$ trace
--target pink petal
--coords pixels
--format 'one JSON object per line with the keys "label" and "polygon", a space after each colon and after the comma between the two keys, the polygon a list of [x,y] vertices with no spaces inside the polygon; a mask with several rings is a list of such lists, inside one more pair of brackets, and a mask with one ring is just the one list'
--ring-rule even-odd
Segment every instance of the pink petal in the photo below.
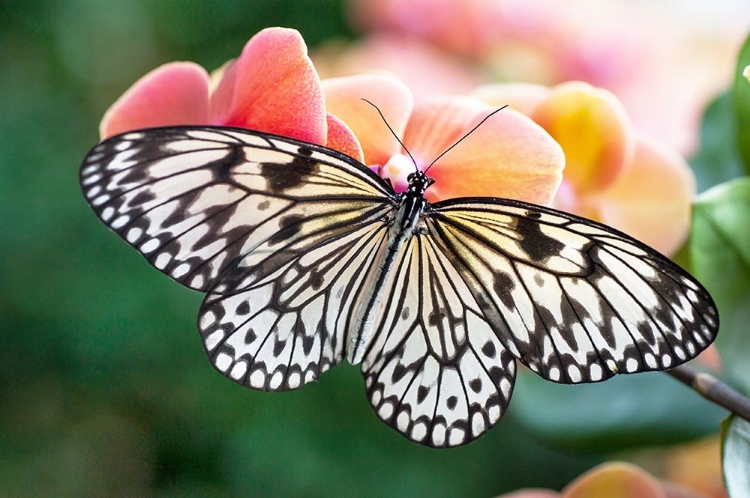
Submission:
{"label": "pink petal", "polygon": [[216,124],[241,127],[278,134],[322,145],[326,143],[326,119],[325,104],[318,76],[307,54],[307,48],[300,34],[295,30],[283,28],[267,28],[258,33],[246,44],[241,55],[226,71],[215,93],[215,98],[212,102],[211,119]]}
{"label": "pink petal", "polygon": [[146,74],[133,84],[106,112],[100,124],[100,135],[102,139],[124,132],[136,129],[171,125],[208,124],[208,74],[203,68],[193,62],[171,62],[163,65]]}
{"label": "pink petal", "polygon": [[360,162],[364,162],[364,157],[361,146],[353,132],[347,127],[345,123],[335,116],[329,113],[327,116],[328,141],[326,146],[343,153],[351,157]]}
{"label": "pink petal", "polygon": [[342,120],[353,131],[362,147],[366,165],[384,165],[392,156],[401,150],[401,146],[375,108],[361,99],[367,99],[378,107],[383,114],[388,124],[398,136],[402,136],[413,107],[413,98],[408,88],[395,77],[384,75],[359,75],[353,76],[327,79],[322,81],[327,110]]}
{"label": "pink petal", "polygon": [[[431,202],[443,199],[457,197],[484,196],[510,198],[540,204],[549,204],[560,182],[564,165],[564,157],[558,144],[541,128],[530,119],[511,109],[504,109],[487,120],[466,138],[449,151],[429,170],[429,175],[437,181],[426,193]],[[424,168],[494,110],[476,99],[454,97],[434,100],[416,107],[404,136],[404,143],[411,151],[420,167]]]}
{"label": "pink petal", "polygon": [[687,237],[690,228],[691,206],[696,189],[694,176],[686,161],[674,151],[644,136],[639,135],[632,167],[614,186],[599,196],[601,219],[604,223],[617,227],[665,254],[671,254],[679,248]]}
{"label": "pink petal", "polygon": [[565,180],[570,183],[578,194],[597,192],[611,186],[631,162],[635,144],[633,128],[626,111],[617,98],[609,92],[581,82],[572,82],[559,85],[553,88],[548,98],[535,109],[531,117],[546,130],[563,148],[566,158]]}

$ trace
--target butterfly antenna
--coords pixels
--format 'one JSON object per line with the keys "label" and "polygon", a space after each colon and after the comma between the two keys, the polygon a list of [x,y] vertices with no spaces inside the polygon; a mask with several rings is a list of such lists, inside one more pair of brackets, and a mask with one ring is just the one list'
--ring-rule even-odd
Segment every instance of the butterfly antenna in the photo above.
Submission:
{"label": "butterfly antenna", "polygon": [[470,130],[466,133],[458,140],[439,155],[436,157],[424,171],[425,173],[441,158],[465,139],[477,129],[486,121],[495,114],[509,106],[505,105],[493,111],[485,117],[476,125]]}
{"label": "butterfly antenna", "polygon": [[417,164],[414,158],[410,152],[406,147],[387,121],[380,109],[376,105],[370,101],[362,97],[362,100],[374,107],[389,130],[407,154],[411,160],[417,170],[418,170]]}

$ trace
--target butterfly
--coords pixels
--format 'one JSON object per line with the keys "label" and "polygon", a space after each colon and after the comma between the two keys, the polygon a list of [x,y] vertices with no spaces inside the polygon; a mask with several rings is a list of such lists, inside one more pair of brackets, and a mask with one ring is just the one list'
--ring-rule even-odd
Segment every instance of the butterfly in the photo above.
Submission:
{"label": "butterfly", "polygon": [[500,198],[456,198],[430,204],[423,195],[434,181],[418,169],[409,176],[408,189],[400,194],[363,164],[332,149],[271,134],[226,127],[188,126],[137,130],[110,138],[91,149],[79,170],[83,194],[99,218],[159,270],[189,288],[206,293],[197,321],[205,351],[217,371],[243,386],[268,392],[299,389],[345,358],[362,367],[368,400],[379,418],[412,441],[434,447],[453,447],[471,442],[496,424],[508,409],[519,361],[544,378],[559,383],[599,382],[618,374],[670,369],[696,356],[715,339],[720,318],[708,292],[682,268],[637,240],[605,225],[546,207]]}

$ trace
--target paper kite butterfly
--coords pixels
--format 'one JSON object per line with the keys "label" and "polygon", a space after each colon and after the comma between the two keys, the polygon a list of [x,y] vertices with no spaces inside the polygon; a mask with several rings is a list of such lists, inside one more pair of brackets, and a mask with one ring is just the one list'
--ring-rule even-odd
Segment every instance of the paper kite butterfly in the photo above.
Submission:
{"label": "paper kite butterfly", "polygon": [[670,369],[694,357],[716,338],[719,318],[708,292],[681,268],[652,249],[613,228],[560,211],[513,200],[494,198],[457,198],[430,204],[423,195],[434,181],[420,170],[410,174],[408,190],[401,193],[359,162],[334,150],[288,138],[236,128],[192,126],[148,129],[117,135],[92,148],[79,170],[83,193],[99,218],[161,271],[189,288],[207,293],[197,317],[200,334],[211,363],[226,377],[246,387],[267,391],[296,390],[344,359],[362,366],[368,398],[379,418],[412,441],[435,447],[459,446],[477,438],[498,422],[508,407],[515,380],[517,359],[547,380],[562,383],[600,382],[616,374]]}

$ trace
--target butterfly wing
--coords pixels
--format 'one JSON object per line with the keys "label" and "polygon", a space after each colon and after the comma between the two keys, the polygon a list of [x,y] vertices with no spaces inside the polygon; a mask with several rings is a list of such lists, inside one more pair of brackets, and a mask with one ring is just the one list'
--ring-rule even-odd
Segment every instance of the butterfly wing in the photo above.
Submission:
{"label": "butterfly wing", "polygon": [[101,220],[141,253],[152,265],[186,286],[209,293],[200,309],[199,326],[206,350],[215,368],[234,381],[257,389],[280,390],[299,388],[342,359],[346,332],[360,288],[383,243],[387,224],[396,206],[395,194],[385,182],[354,160],[329,149],[291,139],[238,129],[205,127],[177,127],[135,131],[106,140],[91,151],[80,168],[83,193]]}
{"label": "butterfly wing", "polygon": [[239,129],[210,127],[176,127],[135,131],[111,138],[94,147],[86,157],[80,171],[80,180],[84,195],[100,219],[142,254],[155,267],[190,288],[207,292],[216,285],[223,270],[261,245],[272,251],[286,241],[314,229],[322,239],[326,230],[335,231],[374,212],[387,214],[395,204],[393,190],[376,175],[352,159],[329,149],[291,139]]}
{"label": "butterfly wing", "polygon": [[532,370],[551,381],[569,383],[601,381],[616,374],[672,368],[694,357],[713,341],[718,331],[718,313],[708,292],[681,268],[651,248],[612,228],[559,211],[509,200],[478,199],[459,199],[437,203],[425,217],[428,230],[444,251],[455,256],[455,266],[502,344]]}
{"label": "butterfly wing", "polygon": [[394,271],[388,301],[382,304],[382,313],[362,363],[369,399],[378,416],[386,423],[413,441],[435,447],[457,446],[467,443],[483,434],[501,418],[509,403],[515,379],[515,358],[509,353],[486,320],[478,303],[461,277],[450,252],[443,249],[431,235],[418,232],[409,241]]}

